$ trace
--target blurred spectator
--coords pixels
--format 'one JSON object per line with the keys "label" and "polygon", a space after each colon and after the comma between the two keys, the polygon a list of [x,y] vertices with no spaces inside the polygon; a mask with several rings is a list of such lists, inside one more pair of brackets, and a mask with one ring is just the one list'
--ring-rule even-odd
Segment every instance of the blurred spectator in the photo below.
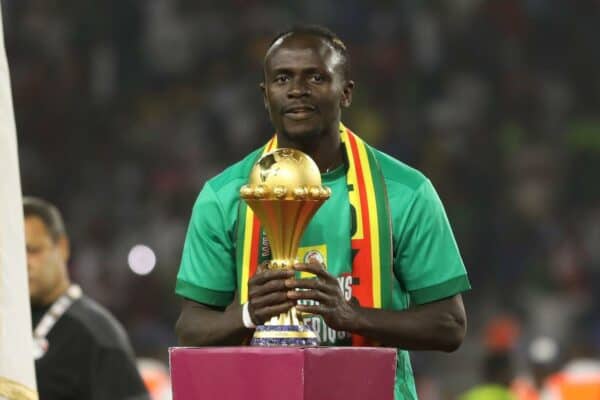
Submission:
{"label": "blurred spectator", "polygon": [[168,368],[161,362],[157,360],[149,358],[138,358],[137,363],[138,369],[152,400],[172,400],[171,386],[171,382]]}
{"label": "blurred spectator", "polygon": [[516,400],[516,398],[508,386],[514,375],[514,370],[510,358],[510,353],[506,351],[490,352],[484,357],[483,364],[483,371],[482,382],[471,389],[459,397],[460,400]]}
{"label": "blurred spectator", "polygon": [[541,390],[550,375],[554,373],[559,369],[560,361],[559,350],[557,342],[551,338],[547,337],[537,337],[530,343],[527,353],[527,372],[516,377],[512,382],[511,389],[518,400],[539,400]]}
{"label": "blurred spectator", "polygon": [[541,397],[542,400],[594,400],[600,398],[600,360],[598,357],[597,352],[584,345],[579,347],[579,353],[573,354],[573,358],[563,367],[561,371],[550,376],[547,380],[542,390]]}

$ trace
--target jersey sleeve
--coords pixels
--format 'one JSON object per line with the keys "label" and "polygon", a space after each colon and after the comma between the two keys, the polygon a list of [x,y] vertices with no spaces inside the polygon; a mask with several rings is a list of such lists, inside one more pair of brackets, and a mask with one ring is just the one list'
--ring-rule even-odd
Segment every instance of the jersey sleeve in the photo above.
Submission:
{"label": "jersey sleeve", "polygon": [[404,213],[393,220],[394,230],[400,227],[400,232],[395,234],[394,251],[394,271],[397,278],[409,293],[412,304],[423,304],[446,298],[470,289],[468,277],[446,214],[440,199],[429,180],[425,180],[416,190]]}
{"label": "jersey sleeve", "polygon": [[226,306],[232,302],[236,286],[235,257],[234,245],[227,231],[226,225],[225,214],[216,194],[208,182],[202,190],[194,206],[185,241],[180,268],[178,273],[175,292],[179,295],[197,302],[217,306]]}

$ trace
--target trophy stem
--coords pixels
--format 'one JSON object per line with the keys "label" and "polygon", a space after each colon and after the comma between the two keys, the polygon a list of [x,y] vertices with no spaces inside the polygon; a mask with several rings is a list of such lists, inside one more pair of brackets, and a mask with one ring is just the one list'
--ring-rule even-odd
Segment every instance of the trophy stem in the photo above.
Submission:
{"label": "trophy stem", "polygon": [[[321,184],[321,178],[318,166],[309,156],[299,150],[287,148],[279,148],[262,155],[253,166],[248,179],[248,184],[240,187],[240,195],[254,213],[260,222],[268,239],[272,257],[269,268],[278,269],[292,269],[302,236],[310,221],[320,207],[331,195],[331,190]],[[288,312],[274,317],[263,325],[257,327],[251,341],[251,345],[260,346],[315,346],[319,344],[318,336],[303,324],[301,316],[293,306]]]}
{"label": "trophy stem", "polygon": [[[319,341],[318,336],[307,326],[304,323],[301,315],[297,312],[296,307],[292,307],[290,310],[277,316],[274,316],[263,325],[257,326],[251,341],[252,346],[272,347],[283,346],[293,347],[312,346],[319,346]],[[276,259],[271,262],[271,267],[280,268],[291,267],[296,260],[290,259]]]}
{"label": "trophy stem", "polygon": [[251,341],[251,346],[270,347],[296,347],[319,346],[319,340],[316,334],[302,322],[302,319],[294,306],[287,312],[273,317],[263,325],[257,326]]}
{"label": "trophy stem", "polygon": [[265,322],[265,325],[270,326],[300,325],[304,323],[299,316],[295,306],[288,311],[277,316],[272,317],[269,321]]}

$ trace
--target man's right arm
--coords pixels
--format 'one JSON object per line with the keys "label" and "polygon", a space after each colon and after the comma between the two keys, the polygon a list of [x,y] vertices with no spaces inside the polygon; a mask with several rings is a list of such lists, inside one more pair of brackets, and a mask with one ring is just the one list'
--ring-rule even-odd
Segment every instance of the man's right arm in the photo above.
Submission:
{"label": "man's right arm", "polygon": [[[246,328],[243,323],[242,314],[242,307],[237,296],[230,305],[225,308],[199,303],[188,299],[184,299],[181,313],[175,329],[181,346],[212,346],[241,345],[252,335],[253,329]],[[248,290],[249,298],[248,305],[250,316],[254,324],[262,324],[271,318],[290,309],[296,303],[287,297],[287,289],[285,281],[293,277],[294,272],[290,270],[266,270],[264,264],[258,267],[257,273],[248,281]]]}
{"label": "man's right arm", "polygon": [[180,344],[188,346],[239,345],[249,334],[249,330],[242,325],[240,302],[233,299],[236,284],[235,259],[235,251],[228,228],[231,224],[224,207],[209,182],[206,183],[194,205],[185,241],[180,268],[177,276],[176,293],[183,298],[181,312],[175,328]]}
{"label": "man's right arm", "polygon": [[252,334],[252,330],[244,327],[242,320],[242,308],[236,300],[226,308],[212,306],[195,302],[184,298],[181,312],[175,328],[180,345],[187,346],[209,346],[240,345]]}

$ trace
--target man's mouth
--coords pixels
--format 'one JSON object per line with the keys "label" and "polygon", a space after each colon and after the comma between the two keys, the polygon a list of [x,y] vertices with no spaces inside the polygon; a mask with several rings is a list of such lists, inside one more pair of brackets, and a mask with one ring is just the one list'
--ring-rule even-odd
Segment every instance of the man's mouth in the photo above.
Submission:
{"label": "man's mouth", "polygon": [[305,119],[311,117],[315,110],[315,106],[305,105],[294,106],[288,107],[284,109],[284,115],[289,118],[294,119]]}

